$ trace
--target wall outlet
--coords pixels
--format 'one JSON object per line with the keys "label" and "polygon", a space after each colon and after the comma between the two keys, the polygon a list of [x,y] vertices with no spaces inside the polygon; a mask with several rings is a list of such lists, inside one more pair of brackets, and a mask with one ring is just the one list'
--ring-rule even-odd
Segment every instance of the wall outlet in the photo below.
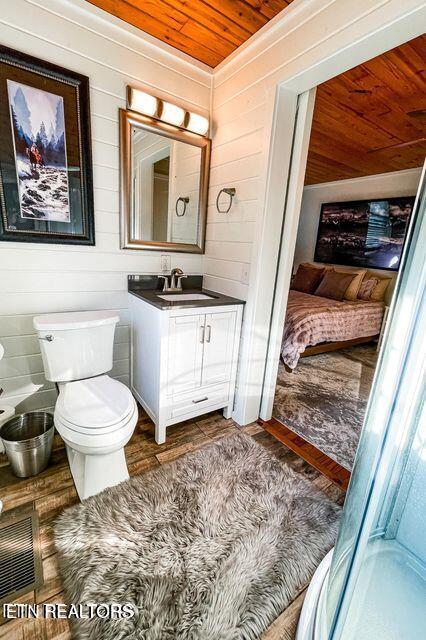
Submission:
{"label": "wall outlet", "polygon": [[250,270],[250,264],[246,263],[245,262],[242,266],[241,281],[241,283],[248,285],[249,284]]}
{"label": "wall outlet", "polygon": [[164,254],[162,254],[160,259],[161,271],[165,272],[171,270],[171,256]]}

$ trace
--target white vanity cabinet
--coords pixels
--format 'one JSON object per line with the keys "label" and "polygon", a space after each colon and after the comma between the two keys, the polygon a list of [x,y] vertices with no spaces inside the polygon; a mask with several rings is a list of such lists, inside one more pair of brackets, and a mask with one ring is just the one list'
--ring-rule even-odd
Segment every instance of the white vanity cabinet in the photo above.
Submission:
{"label": "white vanity cabinet", "polygon": [[206,306],[197,308],[180,308],[160,309],[134,295],[130,295],[132,321],[131,388],[135,396],[155,423],[155,438],[158,445],[166,440],[166,428],[171,425],[223,407],[225,417],[230,417],[233,405],[243,305]]}

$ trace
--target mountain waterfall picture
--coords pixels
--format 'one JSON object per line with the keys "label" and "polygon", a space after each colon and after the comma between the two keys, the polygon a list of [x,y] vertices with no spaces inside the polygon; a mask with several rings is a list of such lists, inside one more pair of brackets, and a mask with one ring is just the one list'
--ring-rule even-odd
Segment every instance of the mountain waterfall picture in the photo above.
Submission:
{"label": "mountain waterfall picture", "polygon": [[91,136],[90,96],[89,77],[0,44],[0,242],[13,242],[80,245],[94,245],[95,241]]}
{"label": "mountain waterfall picture", "polygon": [[65,136],[65,123],[63,98],[45,91],[9,80],[7,84],[13,133],[21,217],[70,223],[69,191]]}

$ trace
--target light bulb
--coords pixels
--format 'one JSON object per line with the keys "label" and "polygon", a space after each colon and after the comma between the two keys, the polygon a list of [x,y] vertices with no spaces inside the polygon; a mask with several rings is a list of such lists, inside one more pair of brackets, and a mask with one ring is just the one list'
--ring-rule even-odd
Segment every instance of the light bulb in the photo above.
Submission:
{"label": "light bulb", "polygon": [[162,102],[161,120],[173,125],[178,126],[182,125],[184,121],[185,115],[185,111],[180,107],[168,102]]}
{"label": "light bulb", "polygon": [[193,113],[190,113],[189,122],[188,120],[187,128],[191,131],[195,133],[202,135],[206,134],[209,128],[209,120],[201,115]]}
{"label": "light bulb", "polygon": [[137,90],[138,89],[131,88],[129,102],[130,109],[135,110],[149,116],[153,116],[156,114],[158,106],[158,99],[155,97],[145,92]]}

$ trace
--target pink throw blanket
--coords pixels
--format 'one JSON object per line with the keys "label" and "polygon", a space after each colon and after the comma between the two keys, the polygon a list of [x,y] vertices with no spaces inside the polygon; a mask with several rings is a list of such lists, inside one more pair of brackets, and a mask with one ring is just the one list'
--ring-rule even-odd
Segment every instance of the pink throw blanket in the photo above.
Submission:
{"label": "pink throw blanket", "polygon": [[323,342],[344,341],[364,337],[377,335],[380,331],[384,308],[384,304],[380,302],[356,301],[339,301],[290,290],[289,295],[281,351],[282,358],[285,364],[292,368],[296,367],[301,353],[309,346],[313,346]]}

